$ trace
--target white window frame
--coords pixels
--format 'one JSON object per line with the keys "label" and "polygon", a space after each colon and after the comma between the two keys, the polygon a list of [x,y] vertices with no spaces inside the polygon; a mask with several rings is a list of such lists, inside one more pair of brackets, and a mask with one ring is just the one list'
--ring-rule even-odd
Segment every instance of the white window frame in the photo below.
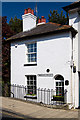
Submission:
{"label": "white window frame", "polygon": [[[26,63],[29,64],[37,64],[37,46],[37,42],[30,42],[31,43],[27,43],[26,46]],[[36,43],[36,48],[32,47],[35,49],[36,49],[36,52],[31,52],[29,54],[28,50],[28,45],[31,44],[35,44]],[[36,61],[32,62],[29,62],[28,59],[28,55],[31,54],[29,55],[34,54],[36,54]],[[35,57],[34,56],[34,58],[35,58]]]}

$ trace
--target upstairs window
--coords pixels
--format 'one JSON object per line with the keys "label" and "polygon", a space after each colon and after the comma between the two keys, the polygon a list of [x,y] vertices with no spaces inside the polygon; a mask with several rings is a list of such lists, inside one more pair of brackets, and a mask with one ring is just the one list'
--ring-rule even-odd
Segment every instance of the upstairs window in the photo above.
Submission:
{"label": "upstairs window", "polygon": [[30,43],[32,44],[27,44],[27,59],[28,63],[30,63],[35,62],[36,64],[37,60],[37,43]]}

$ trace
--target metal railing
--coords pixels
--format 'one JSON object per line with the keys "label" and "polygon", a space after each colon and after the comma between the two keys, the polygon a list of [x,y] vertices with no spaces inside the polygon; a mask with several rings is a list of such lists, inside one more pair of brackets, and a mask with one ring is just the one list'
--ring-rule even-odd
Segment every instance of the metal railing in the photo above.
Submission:
{"label": "metal railing", "polygon": [[[10,86],[10,93],[12,93],[11,96],[12,97],[25,100],[31,101],[44,104],[51,105],[61,105],[66,103],[67,101],[67,92],[68,91],[64,90],[64,96],[56,96],[56,91],[52,89],[48,89],[44,88],[43,90],[43,88],[39,88],[35,90],[36,89],[32,90],[34,89],[28,89],[27,87],[22,85],[23,86],[19,85],[13,85],[15,84],[11,85]],[[33,94],[33,91],[37,91],[35,93],[37,94]],[[55,95],[55,100],[54,98]]]}

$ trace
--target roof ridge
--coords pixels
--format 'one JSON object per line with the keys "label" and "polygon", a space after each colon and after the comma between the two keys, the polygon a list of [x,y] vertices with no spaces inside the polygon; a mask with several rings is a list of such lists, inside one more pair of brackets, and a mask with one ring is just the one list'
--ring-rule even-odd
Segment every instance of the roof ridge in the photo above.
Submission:
{"label": "roof ridge", "polygon": [[49,22],[45,24],[54,24],[55,25],[56,24],[60,26],[61,24],[53,22]]}

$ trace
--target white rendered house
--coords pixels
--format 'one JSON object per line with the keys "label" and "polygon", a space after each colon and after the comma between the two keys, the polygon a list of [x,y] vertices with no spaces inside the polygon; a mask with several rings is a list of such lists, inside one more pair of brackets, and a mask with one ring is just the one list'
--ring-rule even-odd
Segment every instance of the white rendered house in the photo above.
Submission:
{"label": "white rendered house", "polygon": [[[55,90],[56,91],[55,95],[63,96],[64,95],[64,91],[67,90],[67,100],[66,102],[71,104],[73,107],[78,108],[80,105],[80,97],[79,93],[80,89],[79,83],[80,85],[80,61],[79,63],[80,57],[80,48],[79,46],[80,42],[79,40],[80,36],[79,31],[80,33],[80,6],[80,2],[75,2],[75,3],[65,7],[63,8],[67,11],[69,11],[69,25],[62,25],[55,23],[48,22],[47,24],[43,15],[40,20],[39,18],[38,24],[36,24],[36,17],[31,9],[27,9],[22,17],[23,19],[23,32],[18,33],[18,34],[11,37],[12,38],[7,39],[7,41],[11,42],[11,84],[14,84],[27,86],[28,89],[32,87],[32,92],[33,94],[37,94],[36,92],[36,88],[51,89]],[[76,4],[78,4],[78,8],[77,6]],[[70,7],[73,6],[75,7]]]}

